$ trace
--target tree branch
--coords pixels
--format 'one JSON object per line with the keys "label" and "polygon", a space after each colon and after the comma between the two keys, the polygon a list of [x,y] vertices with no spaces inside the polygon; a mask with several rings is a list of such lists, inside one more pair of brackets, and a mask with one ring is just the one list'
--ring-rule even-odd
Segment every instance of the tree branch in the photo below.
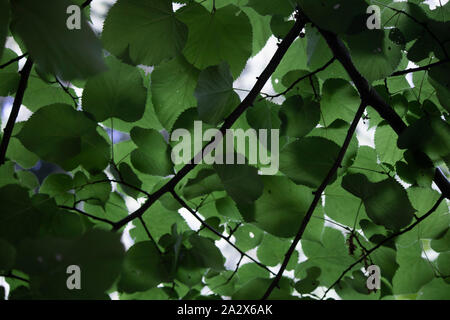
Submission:
{"label": "tree branch", "polygon": [[92,1],[93,0],[86,0],[81,6],[82,10],[83,9],[90,5]]}
{"label": "tree branch", "polygon": [[426,71],[433,67],[439,66],[440,65],[445,64],[450,62],[450,59],[447,59],[443,60],[433,63],[420,67],[407,69],[405,70],[395,72],[389,76],[391,77],[409,74],[410,73],[422,71]]}
{"label": "tree branch", "polygon": [[114,222],[107,219],[102,218],[98,217],[95,216],[85,212],[75,207],[71,207],[63,205],[59,205],[58,207],[62,209],[64,209],[74,211],[80,214],[88,217],[94,220],[100,221],[111,225],[114,226]]}
{"label": "tree branch", "polygon": [[5,128],[3,134],[2,140],[0,146],[0,166],[5,163],[6,155],[7,150],[9,143],[14,127],[18,115],[20,110],[30,74],[33,66],[33,62],[30,57],[26,62],[23,68],[20,72],[21,76],[16,94],[10,115]]}
{"label": "tree branch", "polygon": [[264,300],[268,298],[273,290],[277,285],[281,278],[297,245],[301,239],[318,203],[321,200],[322,194],[329,183],[338,170],[344,157],[351,140],[356,130],[356,128],[364,112],[367,103],[363,100],[360,105],[345,138],[344,142],[334,163],[327,175],[317,190],[314,194],[314,198],[293,241],[286,254],[280,269],[261,299]]}
{"label": "tree branch", "polygon": [[191,209],[189,205],[174,191],[171,192],[172,196],[173,194],[174,199],[178,201],[182,207],[186,208],[204,227],[212,232],[216,235],[223,239],[242,255],[248,258],[259,266],[270,272],[272,274],[276,274],[273,272],[266,266],[250,256],[237,247],[230,239],[222,234],[216,230],[202,219],[201,218],[195,211]]}
{"label": "tree branch", "polygon": [[439,206],[445,197],[442,194],[441,196],[431,209],[425,214],[421,217],[417,218],[417,221],[408,227],[399,232],[396,233],[386,238],[375,246],[363,254],[362,257],[352,264],[346,269],[343,272],[337,280],[328,288],[324,294],[321,299],[323,299],[326,295],[345,275],[349,271],[355,266],[369,256],[373,252],[379,248],[384,244],[405,233],[411,230],[417,226],[421,222],[431,215]]}
{"label": "tree branch", "polygon": [[[303,28],[304,28],[305,22],[302,18],[297,18],[296,22],[287,35],[280,44],[277,50],[269,63],[259,77],[257,81],[246,97],[230,115],[225,120],[220,130],[225,135],[226,130],[232,127],[234,123],[248,108],[252,106],[265,84],[277,68],[285,54],[291,45],[298,36]],[[175,187],[190,171],[196,167],[196,164],[193,160],[196,159],[203,159],[203,152],[213,143],[219,142],[218,140],[213,138],[203,149],[200,153],[195,156],[191,162],[183,167],[173,178],[158,190],[152,194],[146,202],[137,210],[115,224],[113,230],[118,230],[129,222],[142,215],[163,195],[168,192],[171,192]]]}
{"label": "tree branch", "polygon": [[6,67],[15,62],[20,60],[28,55],[28,53],[26,53],[22,55],[10,60],[10,61],[7,62],[1,65],[0,64],[0,69],[2,69]]}
{"label": "tree branch", "polygon": [[[290,85],[287,89],[282,92],[278,94],[272,95],[265,95],[265,98],[276,98],[280,96],[284,95],[293,89],[298,83],[307,78],[311,78],[311,76],[316,74],[324,70],[336,60],[336,58],[332,57],[328,62],[321,67],[299,78]],[[312,90],[315,90],[314,86]]]}
{"label": "tree branch", "polygon": [[[380,115],[391,127],[399,136],[407,127],[407,126],[391,106],[387,104],[379,94],[372,88],[368,82],[359,72],[356,68],[347,49],[344,44],[340,41],[336,35],[328,31],[318,28],[319,32],[322,34],[336,58],[341,63],[355,85],[362,99],[375,109]],[[450,199],[450,183],[440,169],[436,168],[434,179],[434,181],[442,193],[446,198]]]}

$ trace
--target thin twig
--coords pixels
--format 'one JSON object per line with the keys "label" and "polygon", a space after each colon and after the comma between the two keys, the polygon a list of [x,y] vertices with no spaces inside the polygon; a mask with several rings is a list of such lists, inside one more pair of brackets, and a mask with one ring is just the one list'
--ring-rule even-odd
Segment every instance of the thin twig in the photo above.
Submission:
{"label": "thin twig", "polygon": [[242,255],[245,256],[258,265],[268,271],[274,275],[275,275],[275,273],[271,271],[268,267],[256,260],[244,252],[240,249],[232,242],[225,236],[216,230],[202,219],[195,211],[190,208],[190,207],[176,192],[172,191],[171,194],[173,195],[174,199],[178,201],[182,207],[186,208],[204,227],[212,232],[216,235],[223,239],[236,250]]}
{"label": "thin twig", "polygon": [[94,220],[100,221],[111,225],[113,226],[114,224],[114,222],[107,219],[101,218],[90,214],[79,209],[75,207],[71,207],[63,205],[59,205],[58,208],[69,210],[77,212],[82,215],[86,216]]}
{"label": "thin twig", "polygon": [[20,56],[18,56],[7,62],[1,65],[0,64],[0,69],[2,69],[6,67],[15,62],[20,60],[28,55],[28,53],[26,53]]}
{"label": "thin twig", "polygon": [[10,114],[5,128],[0,146],[0,166],[2,166],[5,162],[7,150],[12,134],[14,127],[16,121],[20,110],[30,74],[33,66],[33,62],[31,58],[28,58],[21,72],[21,76],[15,98],[13,104],[12,109]]}
{"label": "thin twig", "polygon": [[284,95],[290,91],[300,82],[305,79],[310,78],[314,75],[324,70],[336,60],[337,59],[333,56],[330,60],[321,67],[299,78],[292,83],[287,89],[280,93],[275,95],[266,95],[265,98],[276,98],[281,96]]}

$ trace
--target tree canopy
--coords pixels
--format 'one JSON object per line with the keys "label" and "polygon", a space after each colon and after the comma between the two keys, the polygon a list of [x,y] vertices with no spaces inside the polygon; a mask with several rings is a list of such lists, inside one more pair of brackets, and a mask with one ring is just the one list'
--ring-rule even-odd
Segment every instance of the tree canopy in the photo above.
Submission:
{"label": "tree canopy", "polygon": [[[449,173],[450,149],[450,41],[449,2],[432,9],[424,1],[326,0],[117,0],[107,11],[101,31],[92,29],[93,0],[0,0],[0,95],[4,105],[0,146],[0,274],[10,286],[9,299],[109,299],[113,291],[121,299],[325,299],[450,299],[450,192]],[[261,174],[266,166],[260,151],[252,163],[250,146],[230,153],[239,160],[233,164],[200,162],[173,163],[177,142],[171,139],[177,131],[194,135],[201,120],[203,131],[217,129],[224,145],[230,141],[226,130],[268,130],[268,137],[256,136],[257,149],[278,157],[272,146],[279,145],[279,171],[272,175]],[[245,77],[248,63],[273,39],[278,43],[250,89],[236,87],[236,79]],[[191,158],[203,161],[218,140],[212,134],[206,141],[193,142]],[[369,265],[380,267],[380,288],[367,288]],[[79,288],[70,286],[70,265],[81,270]],[[359,138],[365,129],[374,135],[373,145],[362,144]],[[263,91],[269,83],[275,92]]]}

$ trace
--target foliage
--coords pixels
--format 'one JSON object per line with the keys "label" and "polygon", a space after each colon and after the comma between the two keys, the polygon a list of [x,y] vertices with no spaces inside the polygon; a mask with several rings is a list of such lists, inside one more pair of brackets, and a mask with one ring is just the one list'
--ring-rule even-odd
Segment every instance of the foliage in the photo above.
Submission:
{"label": "foliage", "polygon": [[[423,1],[299,0],[180,0],[176,6],[169,0],[118,0],[108,11],[100,35],[89,26],[90,2],[74,1],[83,7],[80,30],[66,28],[68,0],[0,0],[0,97],[13,97],[12,112],[3,119],[0,152],[0,274],[10,286],[9,299],[107,299],[113,291],[122,299],[316,299],[324,298],[361,299],[450,299],[450,214],[448,209],[450,144],[449,103],[449,3],[432,10]],[[173,164],[170,155],[176,144],[168,139],[177,128],[194,133],[194,121],[202,121],[205,129],[280,129],[280,166],[277,175],[261,176],[262,161],[233,164]],[[243,101],[238,96],[247,88],[234,88],[250,58],[258,54],[272,34],[279,40],[276,52]],[[369,291],[366,286],[366,268],[373,263],[381,267],[381,290]],[[381,30],[368,30],[366,9],[371,3],[381,6]],[[66,285],[68,265],[81,267],[81,290],[70,290]],[[373,146],[362,145],[359,136],[370,128],[374,134]],[[183,209],[201,224],[196,228],[178,212]],[[260,92],[267,81],[272,81],[275,94]],[[7,41],[16,43],[24,55],[5,47]],[[16,117],[25,107],[33,114],[27,119]],[[270,137],[258,147],[271,149]],[[228,249],[237,254],[230,265]],[[125,247],[121,240],[130,236],[132,241]],[[411,74],[412,86],[407,82],[406,75]],[[228,250],[219,249],[219,240]],[[248,147],[243,156],[249,161]]]}

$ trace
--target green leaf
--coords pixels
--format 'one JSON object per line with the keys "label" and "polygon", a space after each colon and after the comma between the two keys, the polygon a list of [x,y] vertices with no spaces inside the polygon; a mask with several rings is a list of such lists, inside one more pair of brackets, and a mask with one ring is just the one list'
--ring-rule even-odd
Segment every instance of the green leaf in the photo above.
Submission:
{"label": "green leaf", "polygon": [[[265,278],[256,278],[247,282],[246,284],[233,294],[232,299],[235,300],[252,300],[261,299],[261,298],[267,290],[273,280]],[[270,300],[291,300],[296,298],[291,296],[291,290],[288,278],[282,278],[279,283],[279,287],[274,289],[268,298]]]}
{"label": "green leaf", "polygon": [[[347,37],[347,41],[352,59],[356,67],[359,71],[370,83],[376,80],[384,79],[393,73],[400,63],[402,56],[402,47],[391,41],[388,36],[387,31],[381,30],[365,30],[363,32]],[[366,62],[370,60],[370,64]]]}
{"label": "green leaf", "polygon": [[165,268],[160,254],[155,244],[150,241],[143,241],[135,244],[128,250],[125,256],[120,280],[118,284],[119,291],[129,293],[145,291],[156,286],[162,282],[167,281],[167,272]]}
{"label": "green leaf", "polygon": [[10,17],[10,10],[9,1],[5,0],[0,0],[0,59],[2,58],[3,50],[4,50],[4,46],[8,32],[9,23]]}
{"label": "green leaf", "polygon": [[316,289],[320,283],[317,278],[319,277],[321,273],[321,269],[318,267],[311,267],[306,270],[307,276],[296,283],[295,288],[300,294],[310,293]]}
{"label": "green leaf", "polygon": [[221,63],[220,65],[207,68],[200,73],[196,89],[194,94],[198,102],[198,112],[200,119],[210,124],[215,125],[222,122],[225,118],[239,103],[239,98],[233,89],[233,79],[228,66],[226,63]]}
{"label": "green leaf", "polygon": [[318,26],[329,31],[336,33],[346,33],[352,31],[350,28],[357,17],[361,21],[366,19],[364,15],[367,7],[364,2],[357,0],[348,0],[344,1],[338,0],[297,0],[301,8],[309,18]]}
{"label": "green leaf", "polygon": [[143,194],[136,189],[127,185],[133,186],[137,188],[141,188],[143,182],[139,178],[135,173],[129,164],[125,162],[121,162],[118,168],[118,171],[115,170],[115,168],[110,171],[115,175],[116,179],[125,183],[129,185],[121,184],[119,183],[120,188],[128,195],[136,199]]}
{"label": "green leaf", "polygon": [[96,175],[92,175],[88,178],[84,173],[79,171],[75,173],[73,181],[74,187],[76,190],[76,195],[77,199],[86,203],[97,205],[104,206],[109,199],[112,188],[108,178],[105,173],[101,173]]}
{"label": "green leaf", "polygon": [[294,11],[294,7],[289,0],[281,0],[275,3],[274,1],[266,0],[249,0],[248,6],[252,7],[255,10],[262,15],[273,15],[277,14],[285,17],[290,15]]}
{"label": "green leaf", "polygon": [[25,148],[18,138],[14,137],[19,133],[23,126],[24,122],[16,122],[13,131],[13,133],[7,150],[6,157],[12,160],[25,169],[29,169],[35,166],[38,161],[39,161],[39,157]]}
{"label": "green leaf", "polygon": [[258,174],[258,170],[254,167],[247,165],[233,164],[235,165],[213,165],[222,182],[227,193],[238,205],[240,204],[244,205],[252,203],[262,195],[264,187],[262,179]]}
{"label": "green leaf", "polygon": [[323,235],[323,241],[320,243],[309,241],[302,241],[302,248],[304,253],[308,259],[296,266],[295,276],[301,279],[306,276],[306,272],[309,268],[316,267],[321,269],[320,275],[316,279],[320,280],[320,285],[327,286],[331,285],[340,275],[346,268],[354,262],[355,258],[350,255],[346,247],[344,237],[340,231],[329,227],[325,227]]}
{"label": "green leaf", "polygon": [[105,21],[102,35],[102,39],[105,49],[124,61],[135,65],[142,64],[152,66],[160,63],[161,61],[172,58],[179,54],[186,42],[188,29],[175,15],[172,8],[172,2],[168,0],[155,0],[150,2],[143,0],[118,0],[109,11]]}
{"label": "green leaf", "polygon": [[[19,82],[20,76],[17,72],[18,70],[18,62],[15,62],[1,69],[0,70],[0,96],[7,96],[13,94],[17,90],[17,86]],[[0,50],[0,65],[4,64],[8,62],[17,57],[17,54],[10,49],[6,48],[3,51],[3,55]],[[1,8],[1,2],[6,0],[2,0],[0,3]],[[0,32],[0,39],[1,37],[1,30]],[[1,17],[0,21],[2,21]]]}
{"label": "green leaf", "polygon": [[399,237],[397,241],[397,261],[400,266],[395,274],[392,282],[395,295],[396,294],[407,294],[416,293],[423,286],[432,280],[434,276],[433,270],[429,262],[421,257],[422,249],[419,241],[415,240],[414,242],[402,243],[401,239],[405,239],[406,234]]}
{"label": "green leaf", "polygon": [[360,174],[347,174],[342,181],[342,187],[354,195],[363,200],[367,214],[372,221],[378,225],[382,225],[391,230],[397,231],[406,226],[411,222],[413,215],[415,211],[408,198],[406,192],[400,184],[391,178],[379,182],[373,183],[367,179],[366,175]]}
{"label": "green leaf", "polygon": [[43,194],[46,194],[55,199],[56,203],[69,206],[73,202],[74,196],[68,192],[73,189],[74,185],[72,177],[66,174],[57,173],[49,175],[45,178],[40,187],[39,192]]}
{"label": "green leaf", "polygon": [[16,255],[16,251],[14,247],[6,241],[0,238],[0,270],[8,272],[13,268],[15,260]]}
{"label": "green leaf", "polygon": [[36,154],[44,160],[55,163],[67,170],[72,170],[81,164],[85,169],[91,172],[98,172],[107,166],[109,159],[109,147],[105,140],[97,131],[97,124],[82,113],[74,110],[71,106],[60,104],[54,104],[42,108],[32,115],[30,119],[26,122],[17,137],[26,148]]}
{"label": "green leaf", "polygon": [[141,76],[138,69],[120,62],[112,57],[107,60],[108,71],[89,79],[84,87],[82,100],[83,104],[83,110],[93,115],[96,120],[100,122],[110,118],[117,118],[127,122],[135,122],[142,118],[146,103],[146,90],[143,85]]}
{"label": "green leaf", "polygon": [[309,99],[304,100],[299,96],[292,96],[285,100],[279,112],[279,116],[282,122],[281,129],[281,134],[291,137],[301,138],[305,136],[315,128],[319,122],[320,116],[320,105],[317,103]]}
{"label": "green leaf", "polygon": [[218,9],[212,13],[208,12],[204,7],[198,4],[192,3],[182,8],[177,12],[178,18],[188,26],[189,30],[188,40],[184,49],[183,53],[187,60],[197,68],[202,69],[225,62],[229,64],[231,72],[234,78],[237,78],[244,68],[247,60],[252,55],[252,27],[248,18],[244,12],[239,10],[236,6],[231,5]]}
{"label": "green leaf", "polygon": [[[325,178],[335,161],[339,152],[339,146],[332,141],[319,137],[306,137],[289,144],[281,150],[280,159],[280,171],[287,175],[294,183],[305,185],[312,188],[318,188]],[[331,183],[337,178],[334,176],[329,183]]]}
{"label": "green leaf", "polygon": [[341,119],[350,122],[352,121],[360,103],[360,99],[356,90],[349,82],[342,79],[327,79],[323,85],[323,93],[321,101],[322,122],[324,126],[328,126],[337,119]]}
{"label": "green leaf", "polygon": [[32,58],[44,71],[61,77],[67,80],[89,77],[104,70],[105,66],[103,60],[100,41],[96,37],[86,20],[82,17],[80,29],[69,29],[66,24],[68,18],[67,9],[72,3],[67,0],[52,0],[42,3],[31,0],[19,0],[12,2],[12,8],[13,15],[12,30],[20,36]]}
{"label": "green leaf", "polygon": [[387,163],[393,165],[403,157],[403,152],[398,148],[394,142],[398,137],[396,133],[390,126],[385,123],[383,123],[377,127],[375,134],[375,143],[376,151],[380,161],[383,163]]}
{"label": "green leaf", "polygon": [[[31,74],[28,81],[26,92],[23,99],[23,103],[29,110],[34,112],[43,107],[49,105],[58,103],[62,103],[70,105],[74,105],[74,102],[70,96],[62,89],[60,85],[56,83],[50,84],[42,80],[37,74],[35,68]],[[74,89],[68,88],[69,92],[74,96],[76,96]]]}
{"label": "green leaf", "polygon": [[[105,299],[105,291],[110,289],[120,272],[125,249],[121,243],[119,234],[98,230],[91,230],[81,237],[71,240],[64,240],[56,238],[43,238],[36,240],[24,240],[18,248],[18,253],[16,267],[31,276],[31,285],[37,298],[50,299]],[[79,266],[81,273],[81,290],[69,290],[65,282],[69,276],[66,271],[69,265]]]}
{"label": "green leaf", "polygon": [[189,241],[192,246],[192,249],[190,249],[190,254],[194,256],[196,262],[199,266],[207,268],[211,268],[217,270],[224,270],[224,264],[225,260],[220,251],[215,245],[211,239],[205,238],[194,234],[189,237]]}
{"label": "green leaf", "polygon": [[432,161],[437,162],[444,160],[446,163],[450,163],[450,125],[439,117],[435,116],[425,116],[412,124],[403,132],[401,134],[398,139],[398,147],[401,149],[419,150],[424,152],[429,156]]}
{"label": "green leaf", "polygon": [[[264,234],[263,240],[259,245],[257,251],[257,256],[259,261],[267,266],[275,266],[283,262],[285,255],[289,248],[291,243],[289,240],[279,238],[275,237],[270,234]],[[294,269],[297,264],[298,258],[298,253],[296,250],[293,254],[289,264],[287,265],[286,269],[290,270]]]}
{"label": "green leaf", "polygon": [[131,137],[133,142],[139,147],[131,153],[131,162],[136,169],[144,173],[152,175],[166,176],[173,173],[172,167],[172,163],[170,159],[170,150],[169,146],[165,141],[162,135],[154,129],[144,129],[136,127],[131,130]]}
{"label": "green leaf", "polygon": [[183,188],[183,194],[186,199],[189,200],[212,193],[212,192],[225,190],[223,184],[219,177],[215,171],[211,169],[201,169],[196,176],[189,180]]}
{"label": "green leaf", "polygon": [[313,198],[313,195],[310,189],[295,184],[285,177],[277,176],[262,176],[264,187],[263,195],[250,205],[239,205],[238,208],[245,220],[276,236],[286,238],[291,237],[295,235],[310,204]]}
{"label": "green leaf", "polygon": [[156,67],[151,76],[152,81],[150,86],[152,94],[152,101],[154,105],[155,111],[159,119],[166,130],[170,131],[176,120],[182,112],[196,105],[196,101],[194,96],[194,92],[197,82],[199,71],[190,64],[181,56],[161,64]]}
{"label": "green leaf", "polygon": [[435,278],[420,289],[418,293],[417,300],[450,300],[450,285],[443,280],[444,279],[439,279]]}

